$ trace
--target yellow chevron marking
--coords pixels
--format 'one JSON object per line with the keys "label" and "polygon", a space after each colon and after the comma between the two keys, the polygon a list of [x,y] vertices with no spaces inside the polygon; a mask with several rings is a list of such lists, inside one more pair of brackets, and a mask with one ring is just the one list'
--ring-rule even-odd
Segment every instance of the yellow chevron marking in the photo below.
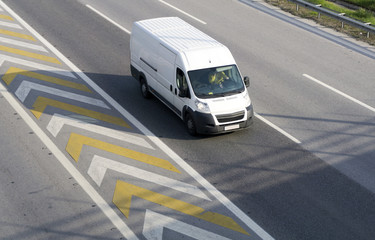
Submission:
{"label": "yellow chevron marking", "polygon": [[115,145],[95,139],[78,134],[74,133],[71,133],[68,143],[66,147],[66,151],[70,154],[75,161],[78,162],[80,154],[82,150],[83,145],[85,145],[93,147],[122,156],[129,158],[148,164],[168,170],[175,172],[180,173],[180,171],[172,165],[169,161],[139,152],[135,151]]}
{"label": "yellow chevron marking", "polygon": [[8,85],[14,80],[17,75],[21,75],[40,80],[56,84],[63,86],[68,87],[87,92],[92,92],[86,85],[73,82],[50,76],[42,74],[29,71],[15,67],[10,67],[7,71],[3,76],[2,78],[7,85]]}
{"label": "yellow chevron marking", "polygon": [[26,51],[9,47],[8,47],[1,45],[0,46],[0,51],[3,51],[11,53],[28,57],[44,61],[57,64],[62,64],[59,60],[53,57],[51,57]]}
{"label": "yellow chevron marking", "polygon": [[1,29],[0,30],[0,34],[2,34],[15,37],[24,39],[33,41],[37,41],[36,40],[33,36],[25,34],[20,33],[7,30]]}
{"label": "yellow chevron marking", "polygon": [[244,234],[249,235],[246,231],[231,218],[221,214],[212,212],[210,211],[206,211],[202,208],[161,194],[118,180],[117,181],[113,198],[113,202],[126,217],[127,218],[129,217],[132,195],[171,209],[209,222]]}
{"label": "yellow chevron marking", "polygon": [[14,20],[11,16],[0,14],[0,18],[3,19],[14,21]]}
{"label": "yellow chevron marking", "polygon": [[51,106],[78,114],[86,116],[103,121],[110,123],[128,128],[130,128],[130,126],[121,118],[105,114],[84,108],[69,104],[51,99],[39,96],[33,105],[33,110],[31,110],[31,111],[37,119],[39,119],[47,106]]}

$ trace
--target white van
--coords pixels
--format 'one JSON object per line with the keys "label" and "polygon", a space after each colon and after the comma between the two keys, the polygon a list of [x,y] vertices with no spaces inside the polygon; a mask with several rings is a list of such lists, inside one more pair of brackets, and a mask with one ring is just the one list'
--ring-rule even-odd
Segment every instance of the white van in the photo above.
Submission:
{"label": "white van", "polygon": [[191,135],[202,134],[213,134],[237,130],[250,127],[253,117],[253,107],[247,91],[249,84],[249,77],[242,78],[234,59],[227,47],[177,17],[167,17],[138,21],[133,24],[130,42],[131,60],[131,70],[132,76],[139,80],[143,97],[148,98],[152,94],[158,98],[177,114],[186,124],[188,131]]}

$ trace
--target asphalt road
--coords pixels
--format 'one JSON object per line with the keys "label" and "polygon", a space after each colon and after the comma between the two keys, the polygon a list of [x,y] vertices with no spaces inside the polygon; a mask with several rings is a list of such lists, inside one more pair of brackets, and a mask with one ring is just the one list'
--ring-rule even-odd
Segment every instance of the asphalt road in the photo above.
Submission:
{"label": "asphalt road", "polygon": [[[205,24],[159,1],[56,1],[17,0],[3,1],[109,95],[210,183],[244,213],[275,239],[371,239],[375,237],[374,165],[375,113],[365,106],[375,106],[374,91],[375,61],[371,51],[342,38],[271,10],[258,3],[243,4],[237,1],[167,1],[172,5],[205,22]],[[193,138],[188,135],[180,119],[156,99],[148,101],[141,98],[138,84],[129,74],[129,35],[84,5],[89,4],[125,28],[131,31],[131,23],[136,20],[165,16],[178,16],[226,44],[235,56],[243,75],[249,75],[251,79],[250,95],[256,112],[290,134],[302,143],[296,143],[258,118],[249,130],[217,136]],[[85,192],[57,161],[44,145],[20,119],[5,100],[1,98],[2,111],[1,118],[1,220],[0,235],[5,239],[20,239],[27,235],[30,239],[106,239],[119,239],[121,235]],[[114,190],[113,181],[121,177],[112,171],[100,187],[95,187],[100,195],[117,211],[111,202]],[[136,204],[140,210],[137,219],[129,218],[126,222],[139,238],[143,239],[141,222],[144,216],[144,201]],[[86,179],[89,162],[80,160],[75,166]],[[69,137],[67,132],[55,141],[60,150],[64,150]],[[238,215],[217,205],[218,211],[240,222]],[[237,235],[215,228],[216,233],[238,240]],[[175,232],[171,231],[164,234],[165,239],[183,238]],[[336,92],[311,80],[307,75],[324,82],[334,88]],[[90,148],[88,153],[82,153],[80,159],[90,159],[95,152]],[[186,177],[189,183],[199,185],[197,180]],[[48,122],[42,119],[37,124],[44,127]],[[32,108],[32,103],[25,101],[24,108]],[[9,84],[8,90],[14,93],[16,88]],[[140,131],[133,128],[132,134],[141,135]],[[349,99],[339,93],[344,93],[358,100]],[[193,224],[191,219],[177,218]],[[161,151],[158,156],[164,158],[166,154]],[[251,232],[249,239],[257,239]],[[111,155],[101,154],[119,160]],[[97,137],[94,132],[89,137]]]}

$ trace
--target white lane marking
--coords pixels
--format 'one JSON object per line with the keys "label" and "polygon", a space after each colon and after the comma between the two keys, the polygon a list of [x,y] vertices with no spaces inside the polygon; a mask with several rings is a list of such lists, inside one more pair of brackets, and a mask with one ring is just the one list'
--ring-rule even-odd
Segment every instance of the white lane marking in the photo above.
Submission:
{"label": "white lane marking", "polygon": [[[205,179],[193,168],[188,164],[172,150],[127,111],[117,102],[95,83],[75,65],[68,59],[64,55],[32,28],[10,9],[4,4],[2,4],[14,14],[15,18],[19,21],[50,50],[75,73],[89,85],[123,116],[127,119],[165,153],[177,164],[189,174],[202,186],[229,210],[236,216],[254,232],[263,239],[274,239],[258,225],[246,214],[235,205],[226,197],[220,192],[210,183]],[[124,228],[118,227],[125,236],[129,235],[128,232],[123,232]],[[136,236],[131,231],[125,223],[121,221],[131,233],[136,239]],[[119,224],[116,219],[110,219],[114,223]],[[91,199],[95,201],[95,197]],[[85,186],[81,185],[84,189]]]}
{"label": "white lane marking", "polygon": [[[138,238],[112,208],[83,176],[64,154],[53,142],[28,114],[19,103],[5,87],[1,81],[0,83],[0,92],[9,103],[22,118],[32,130],[36,134],[62,165],[74,178],[82,188],[120,232],[126,239],[134,240],[138,240]],[[57,51],[53,46],[25,22],[13,11],[5,4],[0,0],[0,5],[24,26],[46,46],[53,51],[58,53],[61,57],[62,54]],[[64,56],[64,60],[67,61],[67,60]]]}
{"label": "white lane marking", "polygon": [[0,42],[6,43],[18,46],[35,50],[46,52],[48,52],[44,47],[37,45],[24,42],[11,39],[0,37]]}
{"label": "white lane marking", "polygon": [[300,141],[296,138],[291,135],[285,131],[268,120],[256,113],[254,115],[259,119],[267,124],[285,136],[291,140],[298,144],[301,144],[301,141]]}
{"label": "white lane marking", "polygon": [[77,119],[70,117],[61,115],[56,113],[52,117],[48,125],[47,124],[47,129],[55,138],[61,130],[64,125],[68,125],[79,128],[106,136],[122,141],[127,142],[150,149],[154,149],[146,140],[140,137],[135,136],[131,134],[116,130],[89,123],[97,121],[88,117],[84,119],[80,118],[81,119]]}
{"label": "white lane marking", "polygon": [[85,6],[87,7],[105,19],[119,28],[123,31],[130,35],[131,33],[130,31],[123,27],[122,26],[111,19],[104,14],[99,11],[90,5],[88,4]]}
{"label": "white lane marking", "polygon": [[[65,155],[53,142],[46,134],[26,112],[19,103],[12,95],[4,86],[0,81],[0,92],[8,102],[22,118],[35,134],[36,134],[62,165],[74,178],[79,184],[82,188],[91,198],[95,203],[112,222],[116,227],[127,239],[131,239],[138,240],[136,236],[131,230],[123,221],[112,208],[90,184],[82,175],[77,169]],[[1,0],[0,4],[2,4]]]}
{"label": "white lane marking", "polygon": [[207,24],[207,23],[195,17],[180,9],[162,0],[159,0],[159,2],[160,2],[171,8],[172,8],[181,13],[201,23],[205,25]]}
{"label": "white lane marking", "polygon": [[[76,76],[72,73],[69,71],[63,69],[55,68],[50,66],[37,63],[18,58],[13,57],[1,54],[0,55],[0,66],[6,61],[14,63],[18,65],[18,64],[26,66],[42,71],[46,71],[54,73],[60,75],[70,77],[76,79]],[[5,73],[0,73],[3,74]]]}
{"label": "white lane marking", "polygon": [[18,29],[23,29],[20,25],[13,23],[6,22],[2,21],[0,21],[0,26],[2,26]]}
{"label": "white lane marking", "polygon": [[303,74],[303,76],[323,86],[340,95],[364,107],[373,112],[375,112],[375,108],[372,107],[344,93],[326,84],[307,74]]}
{"label": "white lane marking", "polygon": [[73,100],[104,108],[109,109],[111,109],[101,100],[97,99],[66,91],[50,87],[36,83],[23,80],[25,81],[22,81],[18,88],[15,92],[15,94],[23,103],[31,90],[35,90],[40,91],[59,96]]}
{"label": "white lane marking", "polygon": [[208,231],[175,219],[155,212],[148,209],[146,211],[144,224],[143,229],[143,233],[144,237],[148,240],[163,240],[163,232],[164,228],[167,228],[184,235],[198,240],[230,240],[230,239]]}
{"label": "white lane marking", "polygon": [[207,200],[211,201],[198,187],[182,182],[157,174],[147,171],[138,168],[106,158],[95,155],[93,158],[89,168],[88,173],[95,182],[100,186],[104,178],[104,176],[107,170],[108,169],[150,182],[166,187],[188,194]]}

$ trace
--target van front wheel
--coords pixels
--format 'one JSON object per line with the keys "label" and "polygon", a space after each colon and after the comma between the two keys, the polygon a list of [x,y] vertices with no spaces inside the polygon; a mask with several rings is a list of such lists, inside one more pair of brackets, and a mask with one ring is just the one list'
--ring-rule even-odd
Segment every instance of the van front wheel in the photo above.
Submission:
{"label": "van front wheel", "polygon": [[140,80],[141,88],[141,92],[143,97],[147,99],[149,99],[151,97],[151,93],[150,93],[148,85],[146,80],[142,78]]}
{"label": "van front wheel", "polygon": [[187,113],[185,122],[186,124],[187,129],[189,134],[192,136],[196,136],[197,134],[196,126],[194,120],[189,113]]}

